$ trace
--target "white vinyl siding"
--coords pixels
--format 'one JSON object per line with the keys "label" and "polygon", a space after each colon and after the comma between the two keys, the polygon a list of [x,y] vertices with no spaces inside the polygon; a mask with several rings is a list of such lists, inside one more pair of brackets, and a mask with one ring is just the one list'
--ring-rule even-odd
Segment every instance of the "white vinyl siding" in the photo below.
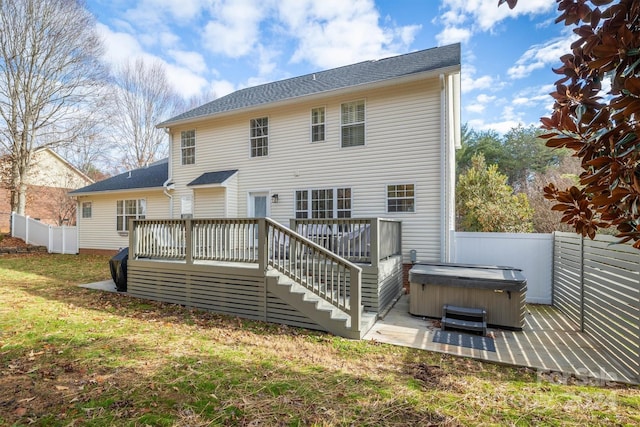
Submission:
{"label": "white vinyl siding", "polygon": [[[231,169],[239,169],[227,188],[227,217],[245,216],[247,212],[247,193],[260,188],[280,195],[278,203],[270,205],[270,217],[286,226],[296,214],[296,190],[351,188],[351,217],[386,217],[402,219],[403,248],[407,261],[410,249],[418,250],[418,260],[440,260],[441,230],[441,109],[440,79],[436,76],[431,79],[347,95],[329,95],[321,100],[304,101],[286,106],[203,120],[198,123],[198,162],[194,166],[180,167],[179,132],[189,127],[171,129],[174,136],[172,178],[176,188],[173,193],[174,213],[180,214],[180,196],[192,193],[192,188],[185,186],[203,173]],[[341,148],[341,117],[342,105],[353,100],[366,98],[366,150]],[[269,116],[269,160],[264,162],[249,158],[246,150],[247,124],[254,118]],[[387,184],[413,183],[417,197],[415,214],[388,213],[386,193]],[[320,104],[325,106],[325,143],[314,144],[301,142],[309,141],[310,111]],[[196,195],[195,206],[202,200]],[[309,212],[309,206],[301,210]]]}
{"label": "white vinyl siding", "polygon": [[114,251],[129,246],[128,233],[118,232],[116,228],[116,200],[131,199],[146,199],[146,219],[158,219],[169,218],[169,199],[159,190],[148,192],[128,192],[124,194],[113,194],[85,196],[79,196],[80,203],[90,197],[92,205],[92,219],[78,218],[79,234],[79,248],[84,249],[93,249]]}
{"label": "white vinyl siding", "polygon": [[363,99],[358,101],[341,104],[341,146],[344,147],[360,146],[365,144],[365,103]]}
{"label": "white vinyl siding", "polygon": [[264,118],[252,119],[250,121],[250,135],[251,157],[259,157],[268,156],[269,152],[269,128],[268,117],[262,117]]}
{"label": "white vinyl siding", "polygon": [[181,153],[182,165],[190,165],[195,163],[195,157],[196,141],[195,130],[181,131]]}
{"label": "white vinyl siding", "polygon": [[325,107],[316,107],[311,110],[311,142],[325,142]]}
{"label": "white vinyl siding", "polygon": [[406,212],[415,212],[415,186],[412,184],[401,184],[397,185],[387,185],[387,213]]}
{"label": "white vinyl siding", "polygon": [[194,218],[221,218],[225,217],[225,188],[204,188],[195,190],[195,205]]}

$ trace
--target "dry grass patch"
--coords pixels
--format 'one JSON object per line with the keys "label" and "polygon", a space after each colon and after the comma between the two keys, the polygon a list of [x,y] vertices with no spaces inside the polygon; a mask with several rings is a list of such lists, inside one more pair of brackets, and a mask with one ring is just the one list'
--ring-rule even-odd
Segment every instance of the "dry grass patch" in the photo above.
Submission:
{"label": "dry grass patch", "polygon": [[534,372],[373,342],[351,341],[317,332],[218,315],[173,305],[140,300],[123,295],[82,289],[75,285],[108,278],[107,257],[89,256],[43,255],[26,257],[6,256],[0,258],[0,425],[131,425],[201,426],[218,425],[528,425],[631,425],[640,423],[638,389],[615,384],[604,387],[558,385],[539,381]]}

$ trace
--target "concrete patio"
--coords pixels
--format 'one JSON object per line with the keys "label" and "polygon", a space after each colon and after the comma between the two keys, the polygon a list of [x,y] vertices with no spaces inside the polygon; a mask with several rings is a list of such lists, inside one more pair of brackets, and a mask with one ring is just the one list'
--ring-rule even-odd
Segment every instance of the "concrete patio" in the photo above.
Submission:
{"label": "concrete patio", "polygon": [[[528,305],[525,320],[525,328],[521,331],[513,331],[489,328],[488,335],[492,337],[496,352],[433,342],[434,335],[440,330],[437,321],[409,315],[409,295],[403,295],[382,319],[378,321],[363,339],[385,343],[472,358],[510,365],[526,367],[536,370],[541,379],[558,382],[570,381],[593,384],[601,384],[608,381],[614,381],[638,385],[639,380],[613,359],[606,349],[596,343],[554,307],[545,305]],[[115,284],[110,280],[80,286],[86,288],[112,292],[116,292]]]}

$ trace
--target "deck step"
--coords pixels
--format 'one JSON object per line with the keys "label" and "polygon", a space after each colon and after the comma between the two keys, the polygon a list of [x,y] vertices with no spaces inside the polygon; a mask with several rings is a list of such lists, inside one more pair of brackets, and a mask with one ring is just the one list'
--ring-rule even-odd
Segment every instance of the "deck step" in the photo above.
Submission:
{"label": "deck step", "polygon": [[450,329],[481,333],[482,335],[486,335],[487,324],[486,321],[486,310],[478,308],[473,308],[457,306],[446,304],[443,307],[442,312],[441,327],[443,331]]}

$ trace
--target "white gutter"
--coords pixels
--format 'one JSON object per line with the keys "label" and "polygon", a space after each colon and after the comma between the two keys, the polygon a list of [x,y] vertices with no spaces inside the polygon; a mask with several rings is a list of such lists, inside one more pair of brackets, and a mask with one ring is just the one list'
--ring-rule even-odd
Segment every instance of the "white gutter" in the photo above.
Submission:
{"label": "white gutter", "polygon": [[169,184],[172,179],[172,160],[171,156],[172,152],[172,140],[170,130],[169,128],[164,128],[165,132],[168,136],[169,142],[168,149],[169,147],[168,166],[168,177],[166,181],[162,184],[163,190],[163,194],[169,198],[169,218],[173,220],[173,196],[169,193],[170,187],[169,189]]}

